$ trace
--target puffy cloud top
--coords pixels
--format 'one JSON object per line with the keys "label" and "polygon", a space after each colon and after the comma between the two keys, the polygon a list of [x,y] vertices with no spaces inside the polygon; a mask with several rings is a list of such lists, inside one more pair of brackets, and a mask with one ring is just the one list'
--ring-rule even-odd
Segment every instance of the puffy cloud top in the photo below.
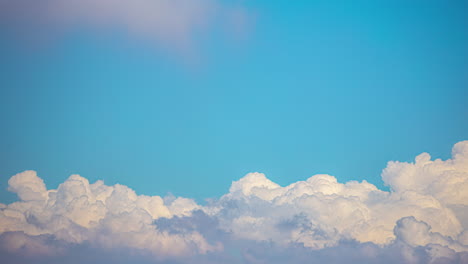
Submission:
{"label": "puffy cloud top", "polygon": [[[464,263],[468,258],[468,140],[456,144],[453,149],[453,158],[448,160],[432,160],[427,152],[417,156],[414,162],[389,162],[382,174],[383,181],[390,186],[391,192],[382,191],[366,181],[339,183],[335,177],[328,175],[315,175],[304,181],[299,181],[283,187],[271,181],[263,173],[250,173],[232,184],[228,193],[204,206],[186,198],[137,195],[134,191],[123,185],[106,186],[101,180],[90,184],[87,179],[73,174],[55,190],[47,190],[43,182],[34,171],[26,171],[13,176],[9,181],[9,190],[17,193],[20,201],[0,207],[0,247],[11,252],[28,252],[35,255],[51,255],[66,252],[68,245],[88,244],[95,248],[125,248],[151,254],[155,260],[201,256],[219,256],[245,244],[252,250],[266,243],[287,254],[291,250],[303,249],[302,254],[313,254],[329,262],[327,255],[320,255],[327,249],[346,252],[350,245],[371,263],[385,261],[388,252],[396,256],[397,261],[411,263]],[[275,264],[275,260],[266,260],[267,253],[245,251],[241,254],[244,262],[253,263],[264,261]],[[61,247],[47,239],[61,242]]]}
{"label": "puffy cloud top", "polygon": [[[0,232],[22,232],[27,235],[32,236],[51,235],[57,239],[70,243],[81,243],[88,242],[104,248],[113,247],[126,247],[147,250],[157,255],[181,255],[197,253],[205,253],[211,250],[217,250],[216,246],[209,245],[202,236],[195,231],[181,235],[172,235],[158,231],[152,222],[161,217],[183,216],[198,208],[193,200],[185,198],[178,198],[166,205],[160,196],[139,196],[131,189],[123,185],[107,186],[101,181],[91,184],[83,177],[76,175],[71,176],[55,190],[46,191],[43,181],[32,171],[27,171],[13,176],[9,182],[9,189],[17,193],[21,201],[10,204],[0,211]],[[15,235],[12,239],[20,243],[25,241],[23,236],[19,241]]]}
{"label": "puffy cloud top", "polygon": [[39,201],[47,199],[47,192],[46,187],[42,179],[37,176],[35,171],[25,171],[14,176],[10,178],[8,182],[9,186],[8,190],[17,194],[21,200],[26,201],[32,201],[37,200]]}
{"label": "puffy cloud top", "polygon": [[445,161],[439,159],[432,161],[431,157],[428,153],[424,153],[417,156],[414,163],[398,162],[389,162],[387,168],[383,170],[382,177],[384,182],[397,192],[413,191],[421,194],[430,195],[437,199],[445,205],[468,205],[468,173],[468,141],[463,141],[458,143],[454,146],[452,151],[453,159]]}

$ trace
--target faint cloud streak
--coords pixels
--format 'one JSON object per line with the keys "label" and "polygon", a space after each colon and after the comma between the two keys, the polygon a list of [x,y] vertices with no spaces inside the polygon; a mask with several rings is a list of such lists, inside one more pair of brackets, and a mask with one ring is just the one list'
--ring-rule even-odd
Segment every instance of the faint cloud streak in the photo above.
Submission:
{"label": "faint cloud streak", "polygon": [[248,12],[239,5],[227,4],[217,0],[0,0],[0,28],[10,31],[17,35],[31,39],[38,38],[47,38],[85,26],[97,29],[112,30],[117,29],[142,39],[148,39],[159,45],[179,49],[190,49],[197,34],[209,32],[214,29],[217,24],[223,25],[228,35],[241,35],[246,32]]}

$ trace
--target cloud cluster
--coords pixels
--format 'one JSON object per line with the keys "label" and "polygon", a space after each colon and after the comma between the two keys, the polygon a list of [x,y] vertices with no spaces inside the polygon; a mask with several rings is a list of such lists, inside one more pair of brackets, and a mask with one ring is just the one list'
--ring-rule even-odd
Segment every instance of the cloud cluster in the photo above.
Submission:
{"label": "cloud cluster", "polygon": [[218,0],[39,0],[0,0],[0,25],[17,32],[27,32],[27,34],[35,34],[44,35],[52,32],[67,31],[85,26],[96,28],[118,29],[171,46],[175,45],[181,47],[189,45],[193,34],[207,29],[216,24],[226,25],[233,33],[241,29],[247,20],[246,11],[237,5],[223,3]]}
{"label": "cloud cluster", "polygon": [[203,254],[207,252],[220,249],[220,245],[211,245],[196,231],[179,234],[171,234],[158,230],[154,224],[154,220],[163,217],[170,218],[176,216],[184,216],[200,208],[192,199],[178,198],[166,202],[160,196],[137,196],[134,191],[124,185],[107,186],[101,181],[91,184],[84,178],[77,175],[73,175],[60,185],[57,190],[46,190],[44,183],[33,171],[26,171],[12,177],[9,181],[9,189],[17,193],[21,201],[13,203],[3,207],[0,216],[0,233],[22,232],[23,234],[12,235],[5,239],[9,240],[8,245],[15,245],[13,249],[27,248],[33,251],[51,253],[45,245],[38,246],[33,242],[24,239],[24,235],[36,238],[43,236],[52,236],[57,240],[72,244],[88,243],[103,248],[115,248],[119,247],[140,249],[150,251],[156,256],[173,256],[197,254]]}
{"label": "cloud cluster", "polygon": [[341,263],[350,261],[372,263],[468,263],[468,141],[456,143],[450,160],[434,160],[426,153],[417,156],[414,162],[389,162],[381,176],[392,191],[386,192],[365,181],[340,183],[331,175],[315,175],[304,181],[299,181],[283,187],[271,181],[260,173],[251,173],[233,183],[227,194],[203,206],[188,198],[137,195],[128,187],[121,185],[107,186],[101,180],[91,184],[83,177],[74,174],[55,190],[47,190],[43,181],[32,171],[21,172],[9,179],[9,190],[17,193],[20,201],[6,205],[0,203],[0,248],[8,257],[18,253],[38,256],[68,256],[72,250],[111,250],[124,249],[139,256],[148,256],[148,262],[181,263],[283,263],[287,261],[295,263]]}

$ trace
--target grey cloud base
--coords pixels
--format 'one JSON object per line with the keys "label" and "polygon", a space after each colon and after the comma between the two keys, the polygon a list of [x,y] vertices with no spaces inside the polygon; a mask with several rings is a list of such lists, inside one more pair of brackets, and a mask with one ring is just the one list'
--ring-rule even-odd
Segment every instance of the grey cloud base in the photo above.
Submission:
{"label": "grey cloud base", "polygon": [[17,194],[20,201],[10,204],[0,204],[0,258],[3,263],[82,263],[86,261],[106,263],[219,263],[462,263],[468,263],[468,141],[457,143],[453,148],[451,160],[434,160],[426,153],[417,156],[414,163],[390,162],[381,175],[391,189],[390,193],[380,190],[366,181],[341,184],[331,175],[318,175],[283,187],[269,180],[262,173],[251,173],[233,183],[228,193],[204,206],[188,198],[136,195],[134,191],[123,185],[106,186],[101,180],[91,184],[81,176],[73,175],[55,190],[47,190],[43,181],[34,171],[26,171],[13,176],[9,181],[9,190]]}

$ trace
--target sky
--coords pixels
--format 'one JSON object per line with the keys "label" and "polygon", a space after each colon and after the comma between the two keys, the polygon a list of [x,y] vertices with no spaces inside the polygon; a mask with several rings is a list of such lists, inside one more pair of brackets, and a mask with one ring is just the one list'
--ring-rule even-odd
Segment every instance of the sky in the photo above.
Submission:
{"label": "sky", "polygon": [[[357,262],[458,263],[468,263],[468,164],[468,58],[467,1],[354,1],[176,0],[0,0],[0,259],[28,263],[34,259],[48,263],[76,263],[76,255],[99,256],[103,262],[184,263],[189,259],[204,263],[270,263],[291,258],[298,263],[314,259],[340,264],[348,258]],[[138,229],[126,230],[130,222]]]}

